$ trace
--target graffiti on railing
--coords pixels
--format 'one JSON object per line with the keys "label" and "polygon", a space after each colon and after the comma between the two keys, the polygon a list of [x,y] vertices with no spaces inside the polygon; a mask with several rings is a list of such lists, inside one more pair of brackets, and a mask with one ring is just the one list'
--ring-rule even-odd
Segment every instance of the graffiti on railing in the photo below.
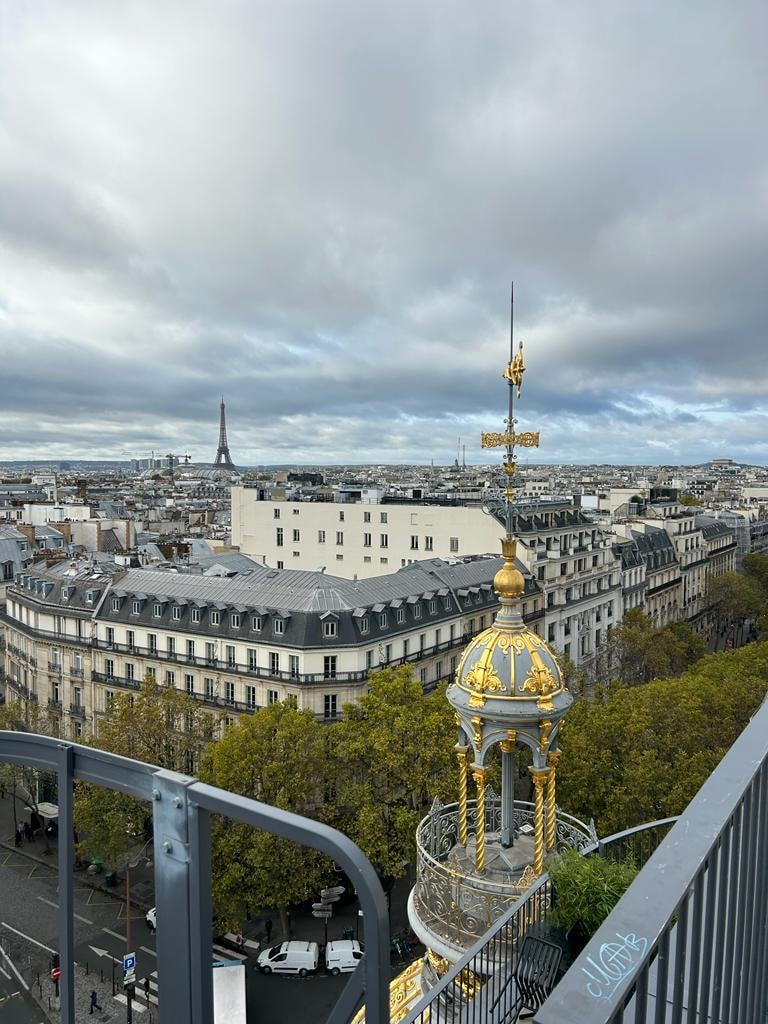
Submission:
{"label": "graffiti on railing", "polygon": [[590,968],[581,967],[584,974],[590,979],[586,986],[587,993],[595,999],[609,1000],[622,980],[633,972],[634,967],[641,962],[648,945],[648,940],[644,937],[637,937],[634,932],[623,935],[615,933],[619,942],[602,943],[596,960],[591,954],[586,961]]}

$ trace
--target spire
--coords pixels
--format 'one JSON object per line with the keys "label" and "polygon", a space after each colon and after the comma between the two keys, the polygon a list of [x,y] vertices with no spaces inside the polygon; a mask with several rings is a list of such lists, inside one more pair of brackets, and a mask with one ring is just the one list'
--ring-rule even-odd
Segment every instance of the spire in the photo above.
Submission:
{"label": "spire", "polygon": [[220,406],[220,424],[218,448],[214,464],[223,466],[227,468],[235,468],[230,455],[227,439],[226,424],[225,405],[223,396],[222,395]]}

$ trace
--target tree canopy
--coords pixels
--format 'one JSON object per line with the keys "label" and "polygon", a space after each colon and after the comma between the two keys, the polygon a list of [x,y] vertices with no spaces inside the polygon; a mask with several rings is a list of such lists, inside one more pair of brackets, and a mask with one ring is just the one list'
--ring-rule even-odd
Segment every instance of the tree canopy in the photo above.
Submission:
{"label": "tree canopy", "polygon": [[706,643],[686,622],[679,622],[660,628],[655,626],[649,616],[639,609],[630,609],[621,622],[607,631],[606,638],[598,653],[593,670],[593,677],[599,680],[615,679],[629,685],[647,682],[654,678],[673,676],[684,671],[706,653]]}

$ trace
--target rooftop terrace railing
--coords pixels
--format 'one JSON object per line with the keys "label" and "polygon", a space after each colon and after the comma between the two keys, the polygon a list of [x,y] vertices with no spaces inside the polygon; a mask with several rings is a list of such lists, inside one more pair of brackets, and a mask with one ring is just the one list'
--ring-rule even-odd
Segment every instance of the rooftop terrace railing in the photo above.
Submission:
{"label": "rooftop terrace railing", "polygon": [[73,782],[79,779],[149,801],[153,816],[155,891],[158,924],[156,941],[160,1006],[172,1009],[172,1019],[197,1024],[213,1024],[211,865],[210,813],[216,813],[324,852],[340,866],[357,891],[366,923],[366,952],[328,1018],[328,1024],[346,1024],[364,999],[368,1024],[389,1024],[389,926],[386,900],[376,873],[359,848],[343,834],[323,824],[202,783],[193,778],[89,747],[39,735],[0,731],[0,761],[21,764],[56,773],[58,779],[59,813],[58,871],[59,877],[59,933],[61,1020],[69,1024],[75,1021],[74,987]]}
{"label": "rooftop terrace railing", "polygon": [[768,841],[768,703],[764,703],[648,861],[641,872],[536,1015],[535,1024],[623,1024],[627,1022],[754,1024],[765,1021],[768,1010],[768,857],[765,852]]}

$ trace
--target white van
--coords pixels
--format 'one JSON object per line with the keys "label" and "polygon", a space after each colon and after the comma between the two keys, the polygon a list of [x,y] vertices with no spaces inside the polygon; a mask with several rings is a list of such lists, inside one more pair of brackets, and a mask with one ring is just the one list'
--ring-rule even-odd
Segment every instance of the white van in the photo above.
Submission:
{"label": "white van", "polygon": [[257,965],[264,974],[277,973],[289,973],[298,974],[303,977],[317,969],[319,958],[319,947],[317,942],[289,941],[262,951],[258,956]]}
{"label": "white van", "polygon": [[326,969],[335,976],[342,972],[350,972],[355,970],[364,954],[364,945],[356,940],[333,940],[327,944],[325,953]]}

